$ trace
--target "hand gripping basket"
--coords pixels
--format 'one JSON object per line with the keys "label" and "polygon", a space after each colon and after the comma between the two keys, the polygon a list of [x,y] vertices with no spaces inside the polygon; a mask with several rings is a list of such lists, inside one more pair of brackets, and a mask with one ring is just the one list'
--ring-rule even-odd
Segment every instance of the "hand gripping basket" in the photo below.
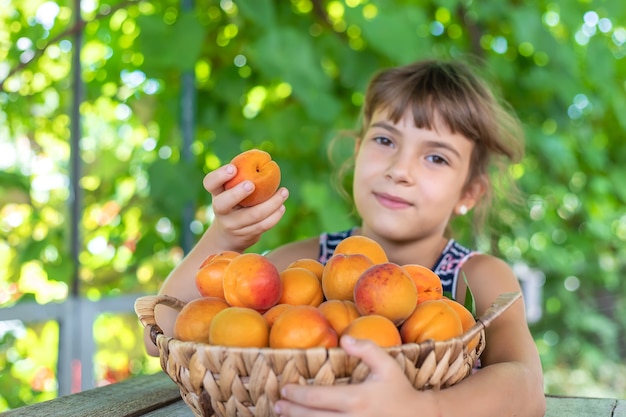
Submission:
{"label": "hand gripping basket", "polygon": [[[288,383],[324,385],[342,385],[359,383],[365,380],[369,373],[369,368],[357,358],[347,355],[342,348],[281,349],[261,348],[236,348],[181,341],[164,335],[154,318],[154,308],[158,303],[179,310],[186,304],[172,296],[141,296],[135,303],[135,310],[142,324],[149,332],[159,351],[161,367],[180,388],[181,397],[197,416],[222,417],[276,417],[272,407],[279,398],[282,386]],[[411,343],[385,349],[397,362],[415,388],[419,390],[446,388],[457,383],[469,375],[485,346],[485,328],[520,297],[521,292],[501,294],[484,315],[479,318],[475,326],[459,337],[441,342],[427,341],[419,344]],[[475,349],[468,351],[467,345],[477,334],[481,337]]]}

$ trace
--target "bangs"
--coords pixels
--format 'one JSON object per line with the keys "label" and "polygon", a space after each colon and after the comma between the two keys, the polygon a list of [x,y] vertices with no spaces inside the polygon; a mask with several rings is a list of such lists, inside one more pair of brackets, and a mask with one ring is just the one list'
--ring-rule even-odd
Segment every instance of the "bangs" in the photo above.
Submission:
{"label": "bangs", "polygon": [[469,81],[454,69],[441,63],[415,68],[403,68],[386,72],[376,77],[368,90],[366,100],[367,105],[364,109],[364,129],[370,123],[375,111],[385,111],[393,122],[397,124],[410,110],[416,127],[432,130],[443,124],[453,133],[458,133],[473,141],[478,141],[481,137],[482,125],[486,118],[492,117],[488,107],[482,104],[480,99],[487,93]]}

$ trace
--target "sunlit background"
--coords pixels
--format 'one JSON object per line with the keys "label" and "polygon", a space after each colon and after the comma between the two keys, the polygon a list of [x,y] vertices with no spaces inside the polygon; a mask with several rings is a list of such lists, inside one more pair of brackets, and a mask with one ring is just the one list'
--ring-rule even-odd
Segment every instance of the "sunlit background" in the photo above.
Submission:
{"label": "sunlit background", "polygon": [[[164,278],[211,222],[210,198],[202,188],[202,176],[245,148],[258,147],[270,151],[281,166],[284,184],[291,191],[284,220],[250,250],[259,252],[289,241],[352,225],[350,205],[331,186],[334,167],[325,148],[339,131],[355,127],[367,80],[379,68],[429,57],[478,57],[485,76],[516,110],[527,132],[527,157],[512,169],[526,200],[520,208],[496,204],[490,229],[474,243],[482,250],[489,251],[513,264],[527,296],[528,317],[544,366],[547,393],[622,398],[626,390],[626,290],[624,280],[626,269],[626,147],[622,146],[626,128],[626,10],[620,1],[446,1],[320,0],[260,1],[162,0],[148,1],[80,0],[81,19],[76,19],[76,1],[0,0],[0,411],[160,370],[158,360],[144,355],[140,325],[131,307],[138,295],[156,292]],[[468,239],[469,224],[458,224],[459,235]],[[79,52],[80,68],[71,60]],[[341,158],[351,148],[336,150]]]}

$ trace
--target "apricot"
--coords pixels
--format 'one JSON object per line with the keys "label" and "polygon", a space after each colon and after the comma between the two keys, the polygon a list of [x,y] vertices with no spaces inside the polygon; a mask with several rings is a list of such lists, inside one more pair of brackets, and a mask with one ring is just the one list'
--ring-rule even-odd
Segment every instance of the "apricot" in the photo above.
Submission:
{"label": "apricot", "polygon": [[298,267],[295,267],[286,269],[279,274],[282,282],[282,293],[277,303],[296,305],[310,305],[315,307],[322,303],[324,299],[321,282],[314,273],[307,269]]}
{"label": "apricot", "polygon": [[272,348],[301,348],[324,347],[329,348],[338,346],[338,338],[337,334],[321,312],[316,307],[300,305],[302,306],[294,306],[279,315],[271,328],[269,338],[269,346]]}
{"label": "apricot", "polygon": [[268,347],[269,329],[268,324],[264,317],[257,311],[250,308],[242,307],[229,307],[220,311],[214,316],[209,329],[209,344],[216,345],[234,347]]}
{"label": "apricot", "polygon": [[352,235],[339,242],[335,249],[334,254],[361,254],[366,256],[375,264],[388,262],[388,258],[386,252],[378,242],[365,236],[359,235]]}
{"label": "apricot", "polygon": [[355,338],[363,339],[367,339],[372,341],[381,347],[387,347],[398,346],[402,344],[402,340],[398,329],[391,320],[379,315],[368,315],[366,316],[361,316],[351,322],[349,326],[344,331],[342,336],[349,335]]}
{"label": "apricot", "polygon": [[249,180],[253,182],[255,187],[253,192],[238,203],[245,207],[253,206],[268,200],[275,193],[279,186],[281,179],[281,172],[278,164],[274,161],[269,153],[258,149],[250,149],[239,154],[230,161],[237,169],[235,176],[224,184],[224,188],[227,190],[235,186],[245,180]]}
{"label": "apricot", "polygon": [[437,341],[442,341],[459,336],[463,333],[463,329],[460,318],[453,308],[448,305],[443,299],[436,300],[428,300],[418,304],[411,316],[404,322],[400,328],[400,334],[404,343],[420,343],[429,339]]}
{"label": "apricot", "polygon": [[281,313],[294,306],[289,304],[279,304],[281,303],[275,305],[263,313],[262,314],[266,320],[270,328],[271,328],[278,317]]}
{"label": "apricot", "polygon": [[179,340],[205,343],[209,343],[209,331],[211,323],[215,315],[229,306],[224,299],[216,297],[201,297],[188,302],[181,310],[176,317],[174,327],[174,337]]}
{"label": "apricot", "polygon": [[307,269],[314,273],[318,278],[321,281],[322,276],[324,268],[324,265],[316,259],[308,258],[302,258],[295,261],[288,265],[287,269],[291,268],[295,268],[299,267]]}
{"label": "apricot", "polygon": [[430,269],[424,266],[417,264],[407,264],[402,267],[408,272],[416,286],[418,294],[418,304],[427,300],[440,299],[443,297],[443,290],[441,281],[438,275],[437,275]]}
{"label": "apricot", "polygon": [[208,297],[219,297],[225,300],[223,288],[223,274],[231,259],[241,254],[234,251],[225,251],[212,254],[206,257],[201,264],[195,276],[195,284],[201,296]]}
{"label": "apricot", "polygon": [[411,314],[417,305],[418,293],[411,276],[399,265],[388,262],[387,263],[375,264],[363,272],[354,287],[354,301],[358,312],[362,315],[376,314],[386,317],[397,326],[401,325]]}
{"label": "apricot", "polygon": [[353,301],[341,300],[334,299],[322,302],[318,307],[318,310],[324,315],[338,335],[341,336],[346,327],[353,321],[360,316],[360,315]]}
{"label": "apricot", "polygon": [[223,276],[226,269],[230,262],[229,260],[217,260],[219,261],[212,262],[197,271],[195,278],[195,283],[200,295],[218,297],[224,299],[223,282]]}
{"label": "apricot", "polygon": [[327,300],[334,299],[353,301],[354,293],[354,287],[361,274],[367,269],[373,265],[373,262],[366,256],[362,254],[334,254],[328,261],[325,266],[322,277],[322,287],[324,295]]}
{"label": "apricot", "polygon": [[241,253],[235,251],[231,251],[227,250],[228,251],[223,251],[211,254],[206,257],[201,264],[199,270],[206,266],[212,262],[220,260],[231,260],[236,257],[240,255]]}
{"label": "apricot", "polygon": [[247,307],[259,311],[264,311],[277,304],[282,292],[282,285],[279,272],[273,263],[262,255],[254,253],[246,253],[233,258],[224,272],[223,279],[224,296],[227,302],[233,307]]}
{"label": "apricot", "polygon": [[[449,306],[453,308],[459,317],[462,325],[462,330],[464,333],[474,326],[476,321],[472,313],[462,304],[454,300],[444,297],[441,299],[446,302]],[[469,351],[473,350],[477,345],[479,341],[480,336],[478,335],[470,341],[467,346]]]}

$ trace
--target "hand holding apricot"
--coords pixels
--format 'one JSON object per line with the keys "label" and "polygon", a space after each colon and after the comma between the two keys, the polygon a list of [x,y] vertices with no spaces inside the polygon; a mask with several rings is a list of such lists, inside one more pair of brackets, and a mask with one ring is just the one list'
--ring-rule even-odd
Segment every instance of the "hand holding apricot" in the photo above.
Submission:
{"label": "hand holding apricot", "polygon": [[253,192],[239,203],[241,206],[246,207],[254,206],[267,200],[276,192],[279,186],[281,178],[281,174],[280,169],[277,163],[273,161],[270,154],[264,151],[257,149],[251,149],[237,155],[231,160],[231,164],[237,168],[237,174],[223,185],[226,190],[232,188],[243,181],[248,180],[254,183],[255,188]]}
{"label": "hand holding apricot", "polygon": [[228,250],[232,251],[243,252],[258,241],[264,233],[274,227],[281,219],[285,211],[284,203],[289,194],[287,188],[281,188],[262,204],[247,208],[241,206],[241,202],[255,192],[254,184],[251,180],[246,180],[227,191],[225,184],[235,178],[239,174],[235,165],[229,163],[207,173],[203,180],[204,189],[211,194],[212,208],[214,219],[201,241],[211,242],[209,251],[216,252]]}

